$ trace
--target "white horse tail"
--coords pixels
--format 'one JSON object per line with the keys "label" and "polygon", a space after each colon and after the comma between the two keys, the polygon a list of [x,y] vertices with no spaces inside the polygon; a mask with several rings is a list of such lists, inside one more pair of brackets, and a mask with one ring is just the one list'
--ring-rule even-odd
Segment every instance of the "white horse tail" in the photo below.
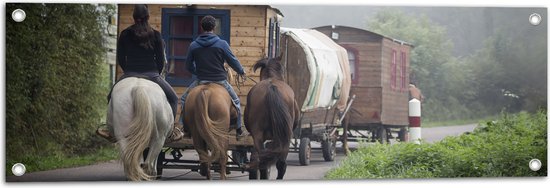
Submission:
{"label": "white horse tail", "polygon": [[[156,127],[152,107],[145,87],[138,85],[132,89],[131,94],[134,100],[133,102],[134,106],[134,116],[129,126],[128,132],[124,139],[127,141],[127,145],[121,153],[124,169],[128,179],[132,181],[151,180],[154,178],[146,173],[141,167],[141,161],[143,152],[149,144],[153,129]],[[152,158],[156,156],[148,156]]]}

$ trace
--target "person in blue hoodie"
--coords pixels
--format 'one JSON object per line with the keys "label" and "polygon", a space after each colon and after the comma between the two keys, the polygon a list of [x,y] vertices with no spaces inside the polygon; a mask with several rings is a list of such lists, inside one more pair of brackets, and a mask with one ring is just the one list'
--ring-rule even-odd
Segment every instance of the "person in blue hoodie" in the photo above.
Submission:
{"label": "person in blue hoodie", "polygon": [[[237,110],[237,122],[236,129],[237,137],[242,136],[243,132],[241,128],[242,124],[240,101],[238,96],[227,80],[227,73],[224,68],[224,62],[227,62],[230,67],[238,73],[240,77],[245,77],[245,72],[239,61],[232,52],[229,45],[225,40],[221,39],[213,32],[216,26],[216,20],[213,16],[207,15],[201,21],[201,26],[204,32],[203,34],[199,35],[197,39],[191,43],[187,54],[186,65],[186,69],[199,78],[192,83],[191,83],[181,98],[182,106],[181,121],[183,124],[183,112],[186,98],[190,90],[200,84],[214,82],[223,85],[229,93]],[[188,129],[184,123],[184,131]]]}

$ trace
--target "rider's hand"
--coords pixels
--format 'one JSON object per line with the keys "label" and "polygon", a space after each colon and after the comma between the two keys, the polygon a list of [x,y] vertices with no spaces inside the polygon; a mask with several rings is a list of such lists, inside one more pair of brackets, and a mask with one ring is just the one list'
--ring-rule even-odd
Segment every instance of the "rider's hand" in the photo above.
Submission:
{"label": "rider's hand", "polygon": [[243,83],[246,79],[246,74],[244,71],[243,73],[238,75],[238,76]]}

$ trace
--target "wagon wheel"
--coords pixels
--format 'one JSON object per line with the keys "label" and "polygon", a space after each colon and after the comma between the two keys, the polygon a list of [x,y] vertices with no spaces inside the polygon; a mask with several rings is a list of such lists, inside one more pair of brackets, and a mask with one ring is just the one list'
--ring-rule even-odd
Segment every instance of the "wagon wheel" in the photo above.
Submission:
{"label": "wagon wheel", "polygon": [[378,130],[377,137],[378,135],[378,141],[382,144],[386,144],[388,139],[387,135],[387,131],[385,127],[381,126]]}
{"label": "wagon wheel", "polygon": [[323,157],[325,161],[334,161],[336,154],[336,149],[335,151],[336,145],[336,140],[334,139],[328,138],[324,140],[323,140],[321,144],[322,144]]}
{"label": "wagon wheel", "polygon": [[409,141],[408,130],[405,128],[401,128],[399,132],[398,133],[398,139],[402,142],[407,142]]}
{"label": "wagon wheel", "polygon": [[165,159],[165,152],[163,151],[161,151],[158,156],[157,163],[156,168],[157,166],[157,175],[156,179],[161,179],[163,172],[163,163]]}
{"label": "wagon wheel", "polygon": [[311,145],[310,140],[308,137],[304,137],[300,139],[299,155],[299,159],[300,163],[302,166],[306,166],[310,164],[311,152]]}

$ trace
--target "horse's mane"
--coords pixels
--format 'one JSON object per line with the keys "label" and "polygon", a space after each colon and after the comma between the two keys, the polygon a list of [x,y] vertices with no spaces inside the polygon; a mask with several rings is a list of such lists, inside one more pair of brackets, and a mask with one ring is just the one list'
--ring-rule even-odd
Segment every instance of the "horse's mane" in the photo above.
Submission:
{"label": "horse's mane", "polygon": [[254,63],[253,69],[254,73],[258,68],[261,68],[261,72],[262,71],[266,70],[267,78],[272,78],[283,79],[283,68],[281,63],[280,62],[281,58],[279,57],[277,58],[264,58],[260,60],[255,64]]}

